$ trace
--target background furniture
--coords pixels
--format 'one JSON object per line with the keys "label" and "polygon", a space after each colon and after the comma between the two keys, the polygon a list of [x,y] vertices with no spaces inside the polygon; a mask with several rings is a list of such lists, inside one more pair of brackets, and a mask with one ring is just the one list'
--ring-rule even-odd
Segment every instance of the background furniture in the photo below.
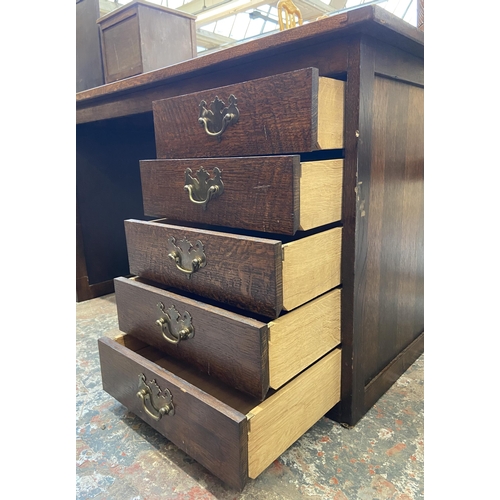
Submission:
{"label": "background furniture", "polygon": [[195,16],[141,0],[135,0],[105,15],[96,21],[99,26],[105,79],[106,83],[111,82],[150,71],[186,60],[196,56],[196,47]]}
{"label": "background furniture", "polygon": [[101,53],[99,28],[95,21],[99,18],[99,0],[76,0],[76,92],[99,86],[104,84],[104,78]]}
{"label": "background furniture", "polygon": [[156,157],[151,101],[312,66],[319,69],[320,75],[344,79],[346,83],[346,103],[343,194],[342,290],[342,399],[328,415],[353,426],[418,356],[423,348],[423,33],[376,6],[368,6],[202,57],[77,94],[77,197],[79,221],[77,296],[80,301],[112,290],[112,278],[129,273],[123,226],[124,218],[141,218],[143,213],[139,176],[139,160]]}

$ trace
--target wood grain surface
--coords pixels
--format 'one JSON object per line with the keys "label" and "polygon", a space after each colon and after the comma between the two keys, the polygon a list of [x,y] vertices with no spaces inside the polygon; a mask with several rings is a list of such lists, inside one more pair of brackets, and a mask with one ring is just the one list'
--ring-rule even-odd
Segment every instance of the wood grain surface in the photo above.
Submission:
{"label": "wood grain surface", "polygon": [[[298,156],[276,156],[268,157],[205,158],[196,159],[152,160],[140,162],[141,179],[145,214],[149,216],[164,217],[172,221],[193,222],[265,232],[285,234],[294,234],[298,227],[300,218],[299,199],[300,160]],[[209,201],[205,208],[190,201],[188,192],[184,189],[187,169],[191,169],[191,176],[197,178],[196,174],[201,167],[210,174],[210,178],[214,177],[214,168],[219,168],[224,188],[223,194]]]}
{"label": "wood grain surface", "polygon": [[252,410],[250,416],[250,425],[248,439],[248,475],[252,478],[256,477],[340,400],[340,391],[341,349],[337,349],[327,355]]}
{"label": "wood grain surface", "polygon": [[129,274],[129,268],[123,219],[143,217],[143,209],[139,165],[139,161],[144,158],[153,157],[155,153],[154,133],[152,116],[145,115],[116,119],[111,129],[107,123],[82,124],[77,127],[76,154],[76,180],[77,222],[80,233],[77,240],[77,279],[88,285],[78,290],[78,300],[86,300],[94,296],[89,289],[89,285],[99,287],[106,281],[111,285],[105,293],[113,292],[112,282],[115,277]]}
{"label": "wood grain surface", "polygon": [[[257,238],[171,225],[153,221],[126,220],[125,227],[130,268],[130,273],[147,279],[202,296],[271,318],[276,318],[281,311],[283,302],[282,295],[281,241],[261,238]],[[198,239],[203,243],[207,264],[188,278],[183,272],[178,270],[175,264],[168,256],[167,240],[172,237],[178,243],[185,238],[194,245]]]}
{"label": "wood grain surface", "polygon": [[345,84],[343,81],[331,78],[319,77],[318,94],[318,117],[317,115],[318,141],[314,149],[318,150],[327,149],[336,149],[343,148],[344,144],[344,127],[345,105]]}
{"label": "wood grain surface", "polygon": [[[342,223],[342,401],[329,416],[353,426],[423,349],[423,156],[422,113],[424,73],[423,62],[423,33],[377,6],[369,6],[165,68],[77,94],[77,122],[91,122],[94,141],[89,141],[85,153],[92,152],[99,140],[116,131],[117,117],[125,115],[151,115],[152,101],[228,85],[308,67],[318,68],[321,76],[345,79],[346,97]],[[79,200],[92,199],[95,187],[94,182]],[[128,142],[138,149],[145,139],[130,137]],[[141,159],[156,157],[142,154]]]}
{"label": "wood grain surface", "polygon": [[[342,188],[343,160],[331,160],[299,162],[299,156],[252,157],[144,160],[140,162],[141,180],[145,215],[164,218],[180,223],[198,223],[280,234],[294,234],[298,230],[308,230],[340,220],[342,213]],[[220,170],[224,189],[222,195],[212,199],[205,208],[190,201],[188,192],[184,188],[186,181],[186,168],[191,170],[191,177],[198,178],[196,174],[202,166],[213,180],[215,167]]]}
{"label": "wood grain surface", "polygon": [[[132,335],[165,352],[189,364],[237,389],[263,400],[269,388],[268,345],[268,328],[267,324],[160,289],[136,280],[118,277],[115,281],[115,288],[119,327],[122,332]],[[180,314],[189,313],[195,335],[174,345],[165,340],[156,321],[163,316],[157,306],[159,302],[164,303],[166,309],[173,305]]]}
{"label": "wood grain surface", "polygon": [[307,230],[336,221],[341,220],[342,216],[342,200],[343,160],[339,159],[335,160],[325,160],[302,162],[301,167],[300,190],[300,230]]}
{"label": "wood grain surface", "polygon": [[289,311],[327,291],[341,283],[341,255],[342,227],[336,227],[283,245],[283,309]]}
{"label": "wood grain surface", "polygon": [[[375,39],[379,39],[419,57],[423,57],[423,33],[382,7],[375,5],[368,5],[360,8],[288,30],[247,42],[191,60],[187,61],[127,80],[89,90],[77,94],[77,102],[84,102],[145,89],[157,87],[163,83],[170,83],[181,76],[196,74],[209,68],[216,73],[228,68],[232,69],[243,64],[243,59],[254,59],[256,55],[267,58],[277,53],[291,53],[295,58],[295,50],[298,46],[306,47],[310,59],[316,55],[310,47],[325,41],[334,42],[337,46],[344,37],[367,33]],[[271,63],[275,66],[279,66],[281,59],[272,58]],[[335,52],[330,52],[330,58],[335,56]]]}
{"label": "wood grain surface", "polygon": [[[205,391],[156,364],[158,356],[153,352],[148,360],[144,349],[138,353],[109,338],[102,338],[98,341],[103,389],[138,416],[217,476],[234,488],[242,489],[247,479],[247,421],[245,416]],[[147,381],[155,380],[162,390],[168,389],[171,393],[175,411],[174,415],[165,415],[158,422],[151,418],[143,408],[141,400],[137,397],[139,376],[145,374]]]}
{"label": "wood grain surface", "polygon": [[[340,289],[334,290],[268,323],[263,322],[171,292],[144,282],[139,278],[118,278],[114,281],[119,327],[121,331],[195,367],[215,378],[262,401],[270,388],[277,389],[340,343]],[[157,306],[160,301],[168,308],[173,305],[181,315],[189,312],[195,335],[174,345],[165,340],[156,320],[163,316]]]}
{"label": "wood grain surface", "polygon": [[346,107],[350,111],[346,116],[346,137],[343,202],[342,297],[342,338],[343,360],[341,403],[327,416],[353,426],[423,351],[424,310],[423,293],[424,163],[423,60],[395,47],[364,37],[357,46],[353,44],[349,59],[349,72],[351,84],[347,86]]}
{"label": "wood grain surface", "polygon": [[363,332],[363,353],[366,384],[422,333],[424,328],[423,303],[424,280],[423,265],[424,192],[423,177],[423,88],[386,78],[374,77],[373,122],[370,179],[368,189],[361,187],[361,198],[365,200],[366,220],[366,257],[361,275],[364,283],[356,300],[371,305],[363,309],[361,328]]}
{"label": "wood grain surface", "polygon": [[269,383],[271,388],[277,389],[293,377],[340,343],[341,339],[340,323],[341,309],[341,289],[336,289],[313,300],[269,323]]}
{"label": "wood grain surface", "polygon": [[[263,154],[278,154],[327,149],[341,148],[343,143],[336,134],[329,133],[321,134],[322,144],[318,139],[318,106],[327,107],[330,111],[328,119],[324,123],[340,122],[339,126],[343,132],[343,106],[338,106],[338,101],[318,103],[318,70],[313,67],[301,70],[241,83],[153,102],[153,111],[157,152],[157,158],[175,158],[217,156],[237,156]],[[231,125],[218,137],[210,137],[198,122],[200,103],[204,100],[208,106],[217,96],[228,106],[230,94],[236,96],[239,113],[239,121]],[[324,98],[332,98],[336,93],[327,92]],[[343,82],[339,81],[337,85],[342,86]]]}

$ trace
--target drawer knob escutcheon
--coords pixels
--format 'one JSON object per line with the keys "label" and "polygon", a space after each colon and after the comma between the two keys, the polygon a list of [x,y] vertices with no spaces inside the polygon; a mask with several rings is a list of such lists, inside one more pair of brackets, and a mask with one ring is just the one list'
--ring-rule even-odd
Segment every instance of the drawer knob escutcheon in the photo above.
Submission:
{"label": "drawer knob escutcheon", "polygon": [[167,388],[163,390],[159,387],[155,380],[152,380],[148,383],[144,374],[139,374],[139,390],[137,393],[137,397],[141,399],[143,407],[147,414],[156,421],[158,421],[165,415],[174,415],[174,406],[172,400],[172,394]]}
{"label": "drawer knob escutcheon", "polygon": [[206,210],[207,205],[210,200],[221,196],[224,190],[224,185],[221,178],[221,170],[216,167],[213,170],[214,177],[210,179],[210,174],[201,166],[193,178],[191,175],[193,171],[188,167],[185,172],[185,184],[184,189],[188,192],[190,201],[194,203],[202,206],[203,210]]}
{"label": "drawer knob escutcheon", "polygon": [[231,125],[234,125],[239,120],[239,110],[237,106],[237,99],[232,93],[229,97],[229,105],[226,107],[225,103],[216,96],[208,108],[206,101],[202,100],[199,105],[199,116],[198,121],[208,135],[217,137],[220,142],[222,133]]}
{"label": "drawer knob escutcheon", "polygon": [[203,243],[198,239],[193,246],[186,238],[180,240],[178,246],[174,237],[170,237],[167,243],[168,257],[175,262],[177,269],[186,274],[188,279],[192,277],[190,276],[206,265],[206,257],[204,250]]}
{"label": "drawer knob escutcheon", "polygon": [[191,315],[186,310],[182,316],[172,304],[166,311],[163,303],[159,302],[157,306],[164,316],[157,320],[155,324],[159,325],[163,336],[167,341],[173,344],[177,344],[182,340],[186,340],[193,337],[195,333]]}

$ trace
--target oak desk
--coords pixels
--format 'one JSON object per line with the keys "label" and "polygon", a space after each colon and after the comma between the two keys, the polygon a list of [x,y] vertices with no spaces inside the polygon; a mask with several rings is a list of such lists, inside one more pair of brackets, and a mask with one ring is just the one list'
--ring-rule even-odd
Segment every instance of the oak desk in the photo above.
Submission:
{"label": "oak desk", "polygon": [[144,218],[138,161],[156,157],[152,110],[152,101],[309,67],[319,68],[319,75],[346,80],[345,148],[339,153],[344,158],[342,268],[342,400],[328,415],[353,426],[376,401],[423,351],[423,56],[424,52],[423,33],[377,6],[367,6],[148,73],[77,93],[77,300],[84,300],[113,291],[112,278],[129,273],[123,221],[129,218]]}

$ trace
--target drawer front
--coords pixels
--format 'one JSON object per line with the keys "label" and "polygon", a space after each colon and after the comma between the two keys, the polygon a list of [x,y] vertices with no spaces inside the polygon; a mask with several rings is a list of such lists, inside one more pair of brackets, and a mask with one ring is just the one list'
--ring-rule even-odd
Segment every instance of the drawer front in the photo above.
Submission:
{"label": "drawer front", "polygon": [[269,323],[265,323],[167,291],[137,279],[118,278],[114,280],[119,326],[121,330],[227,384],[260,400],[264,399],[270,388],[277,389],[340,343],[340,289],[336,289]]}
{"label": "drawer front", "polygon": [[[242,309],[252,311],[267,317],[277,317],[282,309],[281,242],[277,240],[247,237],[165,224],[157,222],[146,222],[128,219],[125,223],[125,229],[130,269],[130,273],[144,278]],[[196,259],[200,259],[202,263],[194,273]]]}
{"label": "drawer front", "polygon": [[340,273],[342,228],[337,227],[283,244],[278,240],[251,237],[166,224],[154,221],[126,220],[125,226],[130,272],[142,278],[185,291],[270,318],[277,318],[282,310],[290,311],[340,284]]}
{"label": "drawer front", "polygon": [[305,69],[153,102],[153,111],[157,153],[157,158],[217,157],[296,153],[325,149],[343,148],[344,112],[344,82],[318,76],[318,70],[314,68]]}
{"label": "drawer front", "polygon": [[[145,283],[124,278],[114,279],[119,327],[122,332],[129,334],[189,364],[237,389],[263,400],[269,388],[268,343],[268,328],[267,324],[163,290]],[[164,313],[159,309],[158,304],[163,304]]]}
{"label": "drawer front", "polygon": [[213,378],[204,376],[196,370],[189,370],[179,362],[164,356],[158,351],[126,335],[115,339],[103,338],[98,341],[103,385],[104,390],[170,440],[214,474],[234,488],[242,489],[248,477],[255,478],[340,400],[341,351],[336,348],[260,404],[238,392],[217,384]]}
{"label": "drawer front", "polygon": [[145,215],[165,218],[186,223],[198,223],[272,233],[293,235],[298,229],[307,230],[340,220],[341,216],[342,178],[343,160],[330,160],[300,163],[299,156],[275,156],[271,157],[210,158],[171,160],[146,160],[140,162],[141,180]]}
{"label": "drawer front", "polygon": [[[156,363],[155,356],[140,350],[135,352],[136,347],[132,344],[131,348],[107,337],[98,340],[103,389],[138,416],[221,479],[236,488],[242,488],[247,478],[248,459],[247,444],[247,420],[244,414],[238,412],[198,387],[174,374]],[[167,390],[171,393],[173,408],[173,413],[161,415],[162,409],[168,406],[168,394]],[[149,392],[140,379],[142,374],[153,395],[139,397],[138,392],[143,391]],[[156,398],[159,388],[162,392],[163,398]]]}

